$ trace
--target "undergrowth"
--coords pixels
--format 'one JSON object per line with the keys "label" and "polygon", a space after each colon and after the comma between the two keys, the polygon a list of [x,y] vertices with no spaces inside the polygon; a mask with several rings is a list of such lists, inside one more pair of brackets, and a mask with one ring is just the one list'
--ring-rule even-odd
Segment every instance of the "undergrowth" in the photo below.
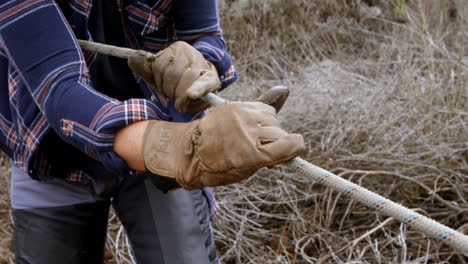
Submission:
{"label": "undergrowth", "polygon": [[[303,134],[308,151],[301,156],[313,163],[462,232],[468,235],[468,84],[468,8],[462,0],[439,1],[435,0],[301,0],[277,1],[219,0],[221,26],[240,79],[220,95],[232,100],[250,100],[269,87],[281,84],[291,88],[291,95],[279,116],[283,127],[288,131]],[[468,263],[467,257],[451,248],[403,225],[390,217],[381,215],[327,188],[312,184],[310,179],[295,174],[282,165],[270,170],[262,169],[252,177],[238,184],[215,188],[220,209],[213,220],[219,255],[223,263]],[[110,222],[108,249],[109,263],[132,263],[127,240],[118,221],[113,217]],[[7,192],[3,192],[0,210],[1,254],[6,264],[10,257],[7,247],[11,228]],[[0,178],[6,190],[8,184],[8,171],[3,160],[4,170]]]}
{"label": "undergrowth", "polygon": [[[296,1],[252,1],[239,8],[237,1],[223,4],[225,10],[241,8],[242,12],[226,12],[223,23],[230,50],[235,56],[237,66],[243,78],[223,96],[233,99],[250,100],[267,88],[279,84],[291,87],[291,96],[279,115],[283,126],[289,131],[304,134],[308,151],[303,155],[307,160],[464,233],[468,234],[468,166],[467,43],[467,12],[462,1]],[[226,263],[415,263],[437,262],[464,263],[468,258],[417,231],[408,229],[393,218],[381,215],[326,188],[312,184],[311,180],[295,174],[281,166],[273,170],[263,170],[241,184],[216,188],[221,209],[214,220],[221,258]]]}

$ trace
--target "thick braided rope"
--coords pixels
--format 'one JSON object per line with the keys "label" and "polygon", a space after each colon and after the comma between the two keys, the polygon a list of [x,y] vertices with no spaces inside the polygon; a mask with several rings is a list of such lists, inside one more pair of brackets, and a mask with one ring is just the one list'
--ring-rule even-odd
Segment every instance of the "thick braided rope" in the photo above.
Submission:
{"label": "thick braided rope", "polygon": [[134,51],[133,49],[125,48],[104,44],[93,42],[82,40],[78,40],[78,42],[81,48],[90,51],[92,51],[111,56],[115,57],[124,58],[128,58],[130,54]]}
{"label": "thick braided rope", "polygon": [[[312,178],[314,182],[331,188],[336,191],[342,193],[345,197],[353,199],[364,204],[370,208],[377,211],[382,214],[390,216],[396,219],[410,227],[420,231],[432,238],[459,250],[459,251],[468,256],[468,237],[460,232],[439,223],[431,219],[405,207],[389,200],[358,185],[339,177],[332,173],[309,163],[298,157],[284,164],[288,166],[297,173]],[[80,45],[83,49],[90,50],[109,55],[128,59],[128,55],[134,50],[79,40]],[[214,106],[225,102],[225,100],[215,94],[209,93],[200,98]]]}
{"label": "thick braided rope", "polygon": [[468,236],[439,223],[431,219],[368,190],[358,185],[339,177],[334,174],[307,162],[297,157],[286,163],[291,168],[299,174],[310,177],[317,183],[327,186],[341,193],[346,197],[360,202],[372,209],[377,211],[382,214],[390,216],[405,224],[409,227],[420,231],[436,240],[441,241],[445,244],[449,245],[468,255]]}

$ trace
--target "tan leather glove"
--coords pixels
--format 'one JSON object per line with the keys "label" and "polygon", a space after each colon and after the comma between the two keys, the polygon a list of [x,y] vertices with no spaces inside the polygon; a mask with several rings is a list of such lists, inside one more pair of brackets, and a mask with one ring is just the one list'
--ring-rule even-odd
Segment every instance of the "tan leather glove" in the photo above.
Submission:
{"label": "tan leather glove", "polygon": [[215,107],[211,113],[201,119],[188,123],[177,123],[161,121],[150,122],[145,133],[142,150],[147,170],[156,174],[174,178],[182,188],[189,190],[210,186],[226,185],[240,181],[250,176],[260,168],[274,165],[292,159],[305,149],[302,135],[290,134],[281,129],[273,107],[259,102],[228,102]]}
{"label": "tan leather glove", "polygon": [[135,74],[139,76],[144,80],[159,94],[165,96],[175,103],[176,109],[182,113],[197,113],[209,107],[209,104],[199,99],[201,95],[211,92],[216,92],[220,85],[219,78],[205,59],[200,52],[185,42],[177,41],[165,49],[153,55],[147,56],[147,52],[137,51],[129,55],[128,64]]}

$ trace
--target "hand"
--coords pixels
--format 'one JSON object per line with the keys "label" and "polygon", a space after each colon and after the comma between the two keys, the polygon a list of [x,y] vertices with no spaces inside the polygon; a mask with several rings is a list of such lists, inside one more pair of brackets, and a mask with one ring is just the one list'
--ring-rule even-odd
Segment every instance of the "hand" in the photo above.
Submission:
{"label": "hand", "polygon": [[[114,149],[118,155],[125,160],[130,168],[139,171],[146,171],[142,150],[143,142],[143,137],[149,122],[154,122],[149,120],[144,121],[140,121],[129,125],[119,130],[115,136]],[[277,113],[278,113],[288,97],[289,91],[285,86],[276,86],[265,92],[255,100],[275,107]],[[155,186],[164,192],[167,192],[181,187],[174,178],[172,178],[161,176],[147,172],[147,173]]]}
{"label": "hand", "polygon": [[280,128],[275,109],[263,103],[255,102],[234,102],[217,105],[212,112],[201,119],[188,123],[176,123],[161,121],[150,121],[144,135],[142,152],[147,170],[155,174],[174,178],[182,188],[189,190],[210,186],[224,185],[238,182],[250,176],[260,168],[274,165],[292,159],[305,149],[302,136],[297,134],[289,134]]}
{"label": "hand", "polygon": [[185,42],[177,41],[165,49],[152,56],[146,56],[144,52],[138,51],[131,54],[128,59],[128,65],[134,72],[144,80],[158,93],[165,96],[174,102],[177,110],[182,113],[197,113],[208,108],[209,104],[198,98],[204,94],[217,91],[220,85],[219,78],[211,66],[197,50]]}

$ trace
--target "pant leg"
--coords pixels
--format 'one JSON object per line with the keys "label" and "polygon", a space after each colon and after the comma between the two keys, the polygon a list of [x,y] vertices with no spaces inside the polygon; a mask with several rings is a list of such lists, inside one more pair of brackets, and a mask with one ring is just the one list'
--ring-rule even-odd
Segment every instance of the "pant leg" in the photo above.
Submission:
{"label": "pant leg", "polygon": [[116,212],[127,231],[138,264],[158,263],[163,264],[202,264],[219,263],[211,228],[209,216],[209,206],[206,198],[201,190],[187,191],[181,189],[169,194],[164,194],[155,188],[150,181],[142,175],[127,178],[118,194],[114,196],[113,205]]}
{"label": "pant leg", "polygon": [[25,263],[42,264],[61,264],[65,263],[74,264],[84,263],[91,264],[103,264],[103,259],[107,228],[108,213],[110,201],[101,201],[96,203],[80,204],[68,206],[45,208],[23,209],[13,209],[12,213],[15,226],[12,242],[12,250],[16,256],[16,262],[21,264]]}

